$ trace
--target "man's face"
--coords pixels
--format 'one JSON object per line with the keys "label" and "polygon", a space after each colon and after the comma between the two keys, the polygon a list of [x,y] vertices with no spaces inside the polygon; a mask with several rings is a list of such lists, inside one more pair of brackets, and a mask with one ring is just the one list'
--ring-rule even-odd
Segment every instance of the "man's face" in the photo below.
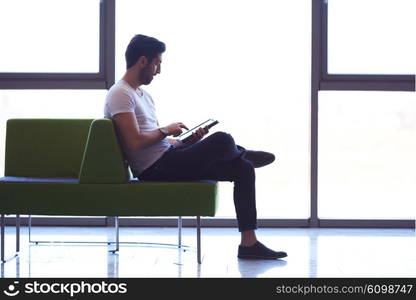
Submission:
{"label": "man's face", "polygon": [[146,66],[143,68],[139,76],[140,76],[140,82],[145,85],[146,85],[150,84],[156,74],[160,74],[161,70],[162,56],[162,54],[157,55],[153,60],[147,62]]}

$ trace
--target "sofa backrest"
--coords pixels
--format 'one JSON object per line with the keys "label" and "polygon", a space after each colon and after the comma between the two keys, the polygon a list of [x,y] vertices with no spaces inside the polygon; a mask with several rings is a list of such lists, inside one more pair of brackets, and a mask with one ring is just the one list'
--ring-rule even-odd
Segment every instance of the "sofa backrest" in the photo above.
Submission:
{"label": "sofa backrest", "polygon": [[128,167],[124,160],[112,121],[108,119],[96,119],[91,124],[79,176],[80,183],[125,183],[129,178]]}
{"label": "sofa backrest", "polygon": [[11,119],[7,121],[5,159],[5,176],[46,177],[78,177],[90,126],[93,119]]}
{"label": "sofa backrest", "polygon": [[128,180],[129,174],[120,149],[112,121],[107,119],[11,119],[7,121],[6,142],[5,176],[44,177],[66,177],[79,178],[80,183],[122,183]]}

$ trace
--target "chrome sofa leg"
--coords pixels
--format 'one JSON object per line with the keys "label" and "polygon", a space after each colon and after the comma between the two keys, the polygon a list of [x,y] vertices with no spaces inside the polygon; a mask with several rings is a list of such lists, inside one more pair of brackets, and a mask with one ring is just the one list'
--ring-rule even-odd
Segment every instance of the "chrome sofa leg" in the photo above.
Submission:
{"label": "chrome sofa leg", "polygon": [[20,250],[20,216],[18,213],[16,216],[15,222],[16,221],[15,225],[16,227],[16,252],[19,252]]}
{"label": "chrome sofa leg", "polygon": [[[112,225],[113,222],[112,222],[114,219],[114,229],[115,245],[115,249],[110,250],[113,254],[119,251],[119,221],[118,216],[114,216],[116,217],[107,217],[107,225],[110,224]],[[110,245],[114,243],[113,241],[107,243]],[[108,221],[111,220],[111,222]]]}
{"label": "chrome sofa leg", "polygon": [[178,218],[178,248],[181,248],[182,246],[182,218],[180,215]]}
{"label": "chrome sofa leg", "polygon": [[1,226],[1,230],[0,228],[1,234],[1,243],[0,258],[2,263],[4,263],[8,260],[18,256],[18,254],[20,247],[20,215],[16,215],[16,252],[13,256],[6,259],[5,256],[5,214],[1,214],[1,221],[0,219]]}
{"label": "chrome sofa leg", "polygon": [[200,216],[198,216],[196,217],[197,229],[197,260],[198,264],[201,264],[201,220]]}
{"label": "chrome sofa leg", "polygon": [[119,221],[118,216],[115,217],[115,221],[116,237],[116,247],[115,251],[119,251]]}
{"label": "chrome sofa leg", "polygon": [[5,261],[5,215],[3,214],[1,214],[1,262],[4,263]]}
{"label": "chrome sofa leg", "polygon": [[32,219],[31,215],[28,215],[28,233],[29,243],[32,243],[31,236],[32,223]]}

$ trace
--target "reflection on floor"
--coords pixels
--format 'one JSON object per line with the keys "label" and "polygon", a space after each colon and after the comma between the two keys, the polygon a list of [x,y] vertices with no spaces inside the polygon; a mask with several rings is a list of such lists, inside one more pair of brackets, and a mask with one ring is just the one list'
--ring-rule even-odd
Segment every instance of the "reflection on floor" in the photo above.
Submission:
{"label": "reflection on floor", "polygon": [[[191,247],[179,249],[173,246],[144,244],[122,244],[118,254],[112,254],[108,251],[113,246],[100,243],[93,244],[43,243],[36,244],[28,242],[28,232],[26,227],[22,227],[20,256],[1,265],[1,277],[194,277],[416,277],[416,239],[415,230],[409,229],[308,229],[264,228],[257,231],[259,239],[272,249],[288,251],[288,257],[283,260],[272,261],[260,260],[239,260],[236,255],[240,235],[235,228],[202,228],[202,248],[203,262],[199,266],[196,261],[196,236],[194,228],[182,228],[182,243]],[[101,227],[35,227],[32,231],[32,240],[67,241],[106,241],[111,230]],[[177,230],[173,228],[143,228],[121,227],[120,232],[121,242],[177,243]],[[6,252],[14,249],[14,228],[6,227]]]}

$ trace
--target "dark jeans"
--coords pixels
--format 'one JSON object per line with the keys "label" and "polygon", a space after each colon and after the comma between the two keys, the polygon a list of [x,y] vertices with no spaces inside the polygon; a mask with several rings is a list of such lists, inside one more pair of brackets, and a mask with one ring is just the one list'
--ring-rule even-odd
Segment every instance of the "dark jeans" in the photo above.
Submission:
{"label": "dark jeans", "polygon": [[165,153],[161,158],[139,176],[141,180],[162,181],[177,181],[198,180],[205,179],[219,181],[234,181],[234,203],[239,227],[239,231],[252,230],[257,229],[257,219],[255,195],[255,173],[254,168],[250,162],[242,157],[245,149],[235,144],[233,137],[229,134],[222,132],[217,132],[190,146],[181,148],[172,148]]}

